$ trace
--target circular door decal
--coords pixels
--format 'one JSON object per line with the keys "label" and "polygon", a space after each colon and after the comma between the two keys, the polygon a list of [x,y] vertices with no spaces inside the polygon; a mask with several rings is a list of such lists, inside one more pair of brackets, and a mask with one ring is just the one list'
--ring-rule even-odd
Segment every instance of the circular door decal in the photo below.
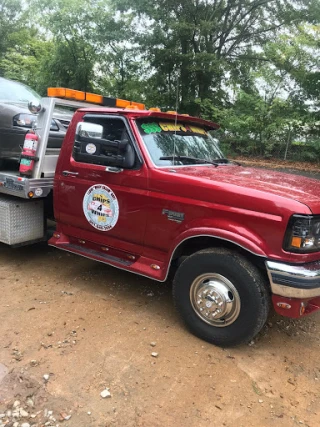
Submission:
{"label": "circular door decal", "polygon": [[116,225],[119,214],[119,206],[117,198],[110,188],[102,184],[97,184],[90,187],[85,194],[83,200],[83,210],[86,218],[93,227],[101,231],[107,231],[112,229]]}
{"label": "circular door decal", "polygon": [[96,151],[96,146],[92,143],[88,143],[90,144],[87,144],[85,148],[87,153],[90,154],[94,154]]}

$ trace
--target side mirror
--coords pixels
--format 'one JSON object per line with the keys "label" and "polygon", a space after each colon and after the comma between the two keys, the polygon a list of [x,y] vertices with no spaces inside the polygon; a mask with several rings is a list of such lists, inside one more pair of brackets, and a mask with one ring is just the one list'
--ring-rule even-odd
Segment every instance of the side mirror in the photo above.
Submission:
{"label": "side mirror", "polygon": [[103,132],[103,128],[101,125],[93,123],[85,122],[81,122],[77,124],[76,134],[80,137],[86,137],[96,139],[102,139]]}
{"label": "side mirror", "polygon": [[114,140],[114,141],[103,138],[103,126],[94,123],[84,122],[80,122],[77,126],[73,152],[73,156],[76,161],[107,166],[113,166],[122,168],[125,167],[131,167],[131,161],[128,163],[127,157],[131,147],[128,140]]}
{"label": "side mirror", "polygon": [[36,100],[32,100],[28,103],[28,107],[29,111],[33,114],[37,114],[41,111],[42,107],[39,101],[35,99]]}

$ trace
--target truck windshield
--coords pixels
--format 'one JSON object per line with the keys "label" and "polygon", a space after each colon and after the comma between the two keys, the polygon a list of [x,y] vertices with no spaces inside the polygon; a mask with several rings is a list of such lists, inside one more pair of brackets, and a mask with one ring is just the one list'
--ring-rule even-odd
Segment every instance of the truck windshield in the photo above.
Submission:
{"label": "truck windshield", "polygon": [[196,124],[162,120],[155,118],[137,119],[138,128],[149,153],[155,165],[160,166],[202,164],[211,163],[215,165],[228,162],[224,157],[218,146],[218,141],[211,134],[212,129]]}

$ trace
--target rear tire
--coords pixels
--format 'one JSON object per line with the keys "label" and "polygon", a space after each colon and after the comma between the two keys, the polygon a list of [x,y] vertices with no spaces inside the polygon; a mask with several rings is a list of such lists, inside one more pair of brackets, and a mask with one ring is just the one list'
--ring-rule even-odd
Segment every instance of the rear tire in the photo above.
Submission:
{"label": "rear tire", "polygon": [[175,304],[180,315],[191,332],[200,338],[216,345],[226,347],[248,342],[257,335],[266,322],[270,306],[270,293],[266,281],[258,269],[244,257],[236,252],[225,249],[207,249],[195,253],[186,259],[179,267],[173,282],[173,295]]}

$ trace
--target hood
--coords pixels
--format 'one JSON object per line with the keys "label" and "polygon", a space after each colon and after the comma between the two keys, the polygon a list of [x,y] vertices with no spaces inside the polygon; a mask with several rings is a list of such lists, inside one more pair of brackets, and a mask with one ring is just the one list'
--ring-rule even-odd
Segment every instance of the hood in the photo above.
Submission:
{"label": "hood", "polygon": [[274,195],[297,201],[307,206],[314,213],[320,213],[320,181],[315,179],[307,178],[303,176],[269,170],[230,165],[220,165],[217,167],[209,165],[208,166],[186,167],[176,168],[176,174],[181,174],[194,177],[203,180],[209,180],[218,183],[229,184],[245,190],[248,189],[257,190],[270,195]]}

